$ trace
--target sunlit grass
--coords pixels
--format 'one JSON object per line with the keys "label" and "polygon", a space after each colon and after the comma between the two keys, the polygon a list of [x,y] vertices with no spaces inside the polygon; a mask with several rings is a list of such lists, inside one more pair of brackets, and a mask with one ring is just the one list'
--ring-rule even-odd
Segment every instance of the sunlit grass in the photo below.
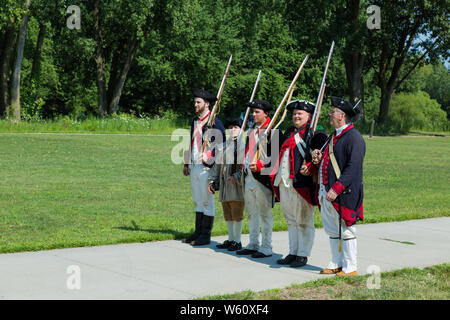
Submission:
{"label": "sunlit grass", "polygon": [[[0,133],[0,252],[8,252],[118,243],[179,239],[191,232],[194,224],[194,213],[189,178],[182,176],[182,165],[173,164],[171,160],[172,147],[178,144],[166,136],[126,135],[54,135]],[[364,223],[382,222],[445,216],[450,216],[450,139],[437,137],[378,137],[366,140],[367,150],[364,166]],[[213,235],[222,235],[227,233],[220,203],[216,199],[216,218],[214,224]],[[274,209],[274,231],[288,230],[278,203]],[[319,213],[315,215],[315,227],[322,227]],[[242,232],[249,232],[246,220]]]}

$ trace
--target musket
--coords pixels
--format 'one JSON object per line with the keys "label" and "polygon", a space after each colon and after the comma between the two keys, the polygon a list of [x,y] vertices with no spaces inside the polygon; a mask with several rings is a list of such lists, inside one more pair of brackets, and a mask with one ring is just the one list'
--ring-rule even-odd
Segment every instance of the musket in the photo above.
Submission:
{"label": "musket", "polygon": [[232,55],[231,54],[226,68],[226,69],[219,88],[217,95],[217,99],[213,108],[210,114],[207,124],[208,127],[212,127],[217,111],[218,108],[220,104],[221,98],[225,83],[230,67],[232,59]]}
{"label": "musket", "polygon": [[316,105],[315,110],[313,116],[311,120],[311,125],[307,131],[305,135],[305,139],[304,139],[309,149],[310,147],[312,137],[315,132],[319,117],[326,84],[325,81],[329,67],[335,43],[334,40],[331,45],[331,46],[328,57],[323,76],[318,96],[316,101]]}
{"label": "musket", "polygon": [[[223,77],[217,94],[217,99],[211,112],[206,125],[207,128],[212,128],[217,113],[217,109],[219,108],[221,98],[225,83],[230,67],[232,59],[232,55],[231,54]],[[205,134],[204,141],[202,147],[202,154],[206,148],[209,144],[210,143],[209,138]]]}
{"label": "musket", "polygon": [[[282,108],[288,97],[291,93],[292,92],[296,82],[306,63],[309,57],[309,55],[307,55],[300,66],[289,87],[279,105],[274,115],[265,131],[263,133],[263,137],[267,137],[271,130]],[[255,162],[259,160],[260,152],[260,144],[259,142],[262,140],[258,140],[257,151],[253,162]]]}
{"label": "musket", "polygon": [[293,93],[295,89],[295,85],[294,87],[290,93],[286,104],[285,107],[283,114],[279,122],[275,125],[274,129],[277,129],[281,124],[284,120],[287,113],[287,106],[291,101]]}
{"label": "musket", "polygon": [[309,55],[307,55],[299,68],[290,85],[279,105],[275,113],[268,126],[264,132],[264,135],[267,136],[275,122],[281,110],[289,95],[293,89],[298,78],[305,64],[309,57]]}
{"label": "musket", "polygon": [[[249,114],[250,110],[250,107],[247,107],[243,122],[243,123],[238,136],[238,140],[239,142],[245,129]],[[260,69],[255,83],[254,86],[249,102],[252,102],[254,99],[257,87],[258,86],[261,74],[261,70]]]}

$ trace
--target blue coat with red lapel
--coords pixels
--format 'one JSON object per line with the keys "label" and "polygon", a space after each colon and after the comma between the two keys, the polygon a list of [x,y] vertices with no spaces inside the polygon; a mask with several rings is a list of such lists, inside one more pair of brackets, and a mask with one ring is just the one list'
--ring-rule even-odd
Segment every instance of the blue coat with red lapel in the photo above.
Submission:
{"label": "blue coat with red lapel", "polygon": [[[330,160],[329,151],[329,143],[324,151],[323,158],[323,182],[327,192],[331,188],[339,195],[341,204],[341,214],[348,227],[363,219],[363,164],[366,148],[364,140],[358,130],[351,124],[338,136],[333,138],[334,143],[333,148],[335,157],[341,172],[340,178],[336,180],[336,175]],[[336,198],[332,203],[335,209],[339,212],[339,204]]]}

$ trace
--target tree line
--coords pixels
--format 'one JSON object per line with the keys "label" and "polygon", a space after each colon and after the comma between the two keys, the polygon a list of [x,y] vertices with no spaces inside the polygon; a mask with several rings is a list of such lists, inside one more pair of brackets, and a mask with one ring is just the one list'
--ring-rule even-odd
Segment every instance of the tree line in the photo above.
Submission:
{"label": "tree line", "polygon": [[[321,0],[309,1],[287,0],[188,0],[184,1],[166,0],[3,0],[0,13],[0,115],[8,119],[35,118],[49,118],[66,115],[79,119],[92,115],[103,117],[121,112],[157,116],[173,113],[183,117],[192,114],[191,90],[194,86],[216,93],[229,55],[233,53],[233,60],[222,101],[222,112],[227,115],[239,115],[250,95],[258,70],[262,69],[262,77],[257,96],[277,105],[299,65],[307,54],[310,58],[297,84],[294,97],[315,101],[330,44],[335,41],[336,45],[327,80],[326,97],[331,95],[342,96],[352,101],[363,99],[363,119],[386,123],[399,112],[390,112],[393,94],[418,94],[422,99],[437,100],[437,105],[448,112],[449,73],[444,64],[449,59],[449,9],[446,0],[411,1],[373,0]],[[378,26],[372,29],[374,18]]]}

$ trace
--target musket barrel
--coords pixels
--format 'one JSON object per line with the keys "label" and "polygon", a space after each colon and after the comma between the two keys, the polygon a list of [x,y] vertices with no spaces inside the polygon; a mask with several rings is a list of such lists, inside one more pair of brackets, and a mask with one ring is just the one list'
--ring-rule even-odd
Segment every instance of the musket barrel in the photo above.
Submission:
{"label": "musket barrel", "polygon": [[253,89],[250,100],[248,101],[251,102],[255,99],[254,98],[256,93],[257,86],[258,86],[261,74],[261,70],[259,70],[259,72]]}
{"label": "musket barrel", "polygon": [[314,123],[315,119],[316,119],[317,115],[318,108],[317,107],[319,102],[321,98],[321,94],[323,89],[322,87],[325,85],[325,81],[330,63],[332,54],[334,48],[335,42],[333,41],[330,49],[328,57],[327,62],[323,76],[321,84],[316,102],[316,107],[312,118],[311,123]]}
{"label": "musket barrel", "polygon": [[230,67],[232,59],[232,55],[231,54],[226,68],[226,69],[219,88],[217,96],[217,100],[211,112],[210,116],[208,120],[208,126],[211,126],[214,120],[217,109],[220,103],[221,96],[224,88],[226,78],[228,74]]}
{"label": "musket barrel", "polygon": [[[322,103],[325,90],[326,86],[326,84],[325,82],[321,89],[318,103],[316,107],[317,112],[320,116],[320,112]],[[317,116],[312,123],[311,131],[311,135],[313,135],[314,134],[318,123],[318,119],[319,117]]]}
{"label": "musket barrel", "polygon": [[[250,107],[247,107],[243,122],[241,129],[239,133],[239,137],[241,136],[245,129],[249,114],[250,110]],[[258,86],[261,74],[261,70],[260,69],[253,89],[249,102],[252,102],[254,99],[256,92],[257,86]]]}
{"label": "musket barrel", "polygon": [[307,55],[298,70],[288,89],[285,94],[268,126],[264,132],[265,135],[269,134],[268,133],[271,129],[283,105],[288,97],[296,82],[305,64],[309,57],[309,55]]}

